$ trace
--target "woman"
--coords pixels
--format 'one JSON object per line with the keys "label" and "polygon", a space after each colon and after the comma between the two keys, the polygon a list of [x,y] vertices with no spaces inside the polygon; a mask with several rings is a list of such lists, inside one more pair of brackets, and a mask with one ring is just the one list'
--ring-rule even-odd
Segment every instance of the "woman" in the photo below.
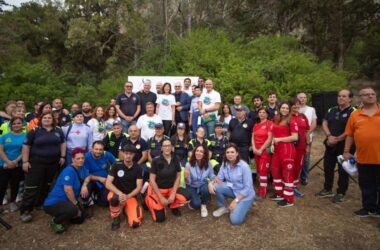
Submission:
{"label": "woman", "polygon": [[[209,192],[212,194],[216,195],[218,209],[213,212],[213,217],[219,217],[226,213],[230,212],[230,222],[234,225],[239,225],[243,223],[248,212],[253,203],[255,194],[253,186],[251,170],[247,163],[243,160],[240,160],[239,149],[235,144],[229,144],[226,149],[225,154],[224,163],[219,172],[216,180],[208,184]],[[227,204],[225,197],[233,199],[231,203]]]}
{"label": "woman", "polygon": [[211,152],[212,148],[211,149],[212,144],[210,140],[206,139],[205,138],[205,134],[206,132],[204,127],[203,126],[199,126],[196,131],[196,138],[190,140],[188,150],[188,157],[191,158],[193,149],[199,145],[203,145],[207,147],[209,150],[209,158],[211,158],[212,154]]}
{"label": "woman", "polygon": [[174,147],[174,153],[175,155],[178,159],[182,167],[184,167],[187,161],[188,147],[190,139],[186,132],[186,127],[184,123],[178,123],[177,130],[176,134],[171,137],[172,146]]}
{"label": "woman", "polygon": [[231,110],[229,105],[228,104],[224,104],[221,111],[221,115],[219,117],[219,121],[223,123],[223,132],[227,132],[228,131],[229,123],[233,117],[231,114]]}
{"label": "woman", "polygon": [[296,153],[294,167],[294,193],[296,197],[302,197],[304,196],[297,188],[299,181],[300,174],[302,169],[303,165],[304,156],[309,149],[310,139],[310,128],[309,123],[307,117],[303,114],[299,112],[300,108],[300,103],[297,98],[293,98],[290,102],[291,112],[291,118],[292,122],[296,123],[298,128],[298,133],[299,139],[295,145]]}
{"label": "woman", "polygon": [[150,183],[145,201],[151,213],[153,220],[157,222],[163,222],[166,217],[165,207],[168,206],[171,210],[174,216],[180,216],[181,214],[179,207],[185,204],[190,200],[191,196],[188,191],[180,186],[181,167],[179,162],[172,152],[172,145],[170,139],[164,139],[162,143],[162,154],[158,157],[154,158],[152,164],[150,171]]}
{"label": "woman", "polygon": [[95,108],[93,114],[93,118],[88,121],[87,125],[91,127],[90,128],[92,132],[93,141],[103,140],[107,133],[105,129],[105,125],[104,114],[103,108],[98,106],[98,107]]}
{"label": "woman", "polygon": [[168,136],[170,136],[170,131],[173,126],[175,126],[175,98],[171,93],[171,87],[170,83],[165,83],[163,86],[163,94],[159,94],[156,103],[157,103],[156,110],[156,114],[161,117],[164,127],[164,134]]}
{"label": "woman", "polygon": [[[20,118],[22,121],[22,131],[26,133],[27,131],[28,133],[28,124],[25,119],[25,109],[22,107],[15,107],[11,112],[11,118]],[[0,134],[3,135],[4,135],[10,132],[11,131],[11,127],[9,121],[5,121],[0,127]]]}
{"label": "woman", "polygon": [[49,103],[42,103],[39,107],[38,114],[37,112],[37,117],[31,120],[29,123],[28,128],[30,132],[33,128],[34,128],[38,126],[40,119],[39,117],[43,114],[46,113],[51,112],[52,108],[51,104]]}
{"label": "woman", "polygon": [[3,200],[9,183],[10,187],[10,203],[9,207],[11,212],[17,211],[18,208],[15,202],[17,195],[20,183],[24,177],[23,172],[21,166],[21,155],[22,145],[25,138],[26,134],[23,130],[23,121],[20,117],[15,117],[10,120],[9,124],[11,128],[10,132],[0,137],[0,211],[2,210]]}
{"label": "woman", "polygon": [[266,198],[266,192],[268,180],[267,179],[271,157],[267,151],[267,148],[271,145],[272,137],[272,132],[273,122],[268,119],[269,113],[267,109],[263,107],[258,109],[258,115],[259,121],[256,122],[253,128],[252,139],[252,148],[255,158],[256,167],[259,178],[259,184],[260,182],[258,193],[259,200]]}
{"label": "woman", "polygon": [[279,112],[274,118],[274,122],[272,132],[272,141],[271,150],[273,154],[272,161],[271,170],[275,192],[275,194],[269,198],[273,200],[278,201],[278,205],[281,207],[293,206],[294,198],[293,181],[294,183],[294,162],[296,151],[293,142],[297,141],[298,137],[298,128],[296,123],[291,120],[290,109],[290,105],[286,101],[279,104]]}
{"label": "woman", "polygon": [[186,162],[185,173],[186,188],[191,194],[191,200],[188,206],[193,209],[201,209],[201,217],[207,217],[208,215],[207,205],[210,199],[210,194],[208,188],[208,180],[214,180],[215,177],[213,169],[209,161],[208,156],[208,149],[203,145],[198,145],[193,151],[192,156],[187,164]]}
{"label": "woman", "polygon": [[41,206],[43,201],[46,197],[54,177],[59,170],[64,164],[66,155],[65,154],[66,145],[64,135],[61,129],[56,127],[52,113],[48,112],[41,115],[39,119],[39,123],[37,127],[28,133],[22,147],[22,153],[23,169],[26,174],[25,183],[25,188],[20,209],[21,215],[21,220],[24,222],[28,222],[32,220],[32,214],[33,208]]}
{"label": "woman", "polygon": [[112,131],[113,125],[116,122],[120,122],[120,118],[118,117],[115,105],[111,105],[106,109],[104,117],[105,129],[107,133]]}
{"label": "woman", "polygon": [[88,195],[88,191],[87,186],[89,182],[89,176],[87,176],[82,184],[83,175],[86,171],[80,171],[84,163],[84,158],[85,150],[78,148],[72,150],[72,164],[64,169],[59,176],[52,190],[49,194],[44,203],[44,211],[53,217],[53,220],[49,223],[53,231],[58,234],[63,233],[66,229],[62,223],[68,221],[75,224],[79,224],[83,223],[85,216],[81,208],[80,196],[85,199]]}

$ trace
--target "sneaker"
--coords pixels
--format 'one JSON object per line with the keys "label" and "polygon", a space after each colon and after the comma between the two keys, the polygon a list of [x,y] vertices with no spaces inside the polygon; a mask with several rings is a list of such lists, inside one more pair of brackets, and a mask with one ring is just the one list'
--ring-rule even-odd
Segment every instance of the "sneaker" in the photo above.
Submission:
{"label": "sneaker", "polygon": [[16,203],[17,203],[21,202],[23,198],[23,194],[19,192],[19,193],[16,198]]}
{"label": "sneaker", "polygon": [[223,206],[219,208],[213,212],[213,216],[216,217],[220,217],[225,214],[229,212],[230,211],[226,208],[228,207]]}
{"label": "sneaker", "polygon": [[11,202],[9,206],[10,212],[15,212],[19,210],[19,208],[15,202]]}
{"label": "sneaker", "polygon": [[57,234],[61,234],[62,233],[66,230],[64,226],[61,224],[54,223],[54,221],[51,221],[50,224],[51,229]]}
{"label": "sneaker", "polygon": [[32,215],[30,213],[26,212],[24,213],[20,216],[20,220],[24,223],[28,223],[28,222],[32,221]]}
{"label": "sneaker", "polygon": [[300,180],[300,184],[304,186],[308,185],[308,180]]}
{"label": "sneaker", "polygon": [[120,217],[116,217],[115,219],[114,217],[111,225],[111,230],[114,231],[120,228]]}
{"label": "sneaker", "polygon": [[7,197],[4,197],[3,200],[3,205],[5,205],[9,202],[8,201]]}
{"label": "sneaker", "polygon": [[274,194],[268,198],[271,200],[276,201],[281,201],[285,199],[281,196],[276,194]]}
{"label": "sneaker", "polygon": [[171,209],[172,214],[177,217],[181,216],[181,210],[180,212],[179,208],[173,208],[175,209]]}
{"label": "sneaker", "polygon": [[369,212],[369,214],[371,217],[380,218],[380,212]]}
{"label": "sneaker", "polygon": [[259,202],[263,202],[264,200],[264,198],[258,195],[257,194],[254,198],[255,201]]}
{"label": "sneaker", "polygon": [[371,213],[366,209],[364,208],[361,209],[354,212],[354,215],[360,217],[369,217]]}
{"label": "sneaker", "polygon": [[279,201],[276,203],[280,206],[278,207],[289,207],[294,206],[294,203],[287,202],[284,198],[284,200]]}
{"label": "sneaker", "polygon": [[188,204],[188,208],[191,210],[195,210],[193,207],[192,208],[189,202]]}
{"label": "sneaker", "polygon": [[208,216],[208,211],[206,205],[201,205],[201,217],[204,218]]}
{"label": "sneaker", "polygon": [[294,189],[294,196],[298,198],[303,198],[304,196],[304,194],[300,192],[298,188],[296,186]]}
{"label": "sneaker", "polygon": [[332,198],[333,203],[340,203],[344,201],[344,195],[342,194],[337,193],[333,198],[333,200]]}
{"label": "sneaker", "polygon": [[327,189],[322,189],[321,191],[315,194],[315,196],[324,198],[327,197],[333,197],[334,195],[335,194],[331,191],[325,190]]}

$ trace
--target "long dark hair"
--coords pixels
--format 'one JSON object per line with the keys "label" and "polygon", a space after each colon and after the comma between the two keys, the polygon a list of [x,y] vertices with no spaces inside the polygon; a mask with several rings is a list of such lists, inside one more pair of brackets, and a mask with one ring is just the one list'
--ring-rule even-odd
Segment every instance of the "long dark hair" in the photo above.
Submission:
{"label": "long dark hair", "polygon": [[[179,139],[178,132],[176,132],[172,137],[172,145],[174,148],[177,143]],[[184,136],[184,143],[185,147],[187,147],[189,143],[190,139],[190,138],[186,132],[186,129],[184,132],[183,138]]]}
{"label": "long dark hair", "polygon": [[263,107],[265,106],[258,108],[257,113],[257,115],[255,123],[260,123],[261,121],[259,115],[258,115],[261,110],[264,110],[267,114],[268,118],[267,116],[267,120],[270,115],[269,110],[268,111],[267,107]]}
{"label": "long dark hair", "polygon": [[[104,120],[106,121],[111,118],[116,119],[118,116],[117,112],[116,107],[115,105],[111,105],[107,107],[104,113]],[[109,112],[111,108],[113,108],[115,112],[114,117],[110,117]]]}
{"label": "long dark hair", "polygon": [[206,169],[208,168],[209,160],[209,153],[208,148],[203,145],[198,145],[198,146],[194,148],[190,159],[189,162],[191,166],[191,167],[195,167],[195,166],[197,162],[195,155],[196,150],[201,147],[202,149],[203,147],[204,154],[202,159],[201,160],[200,164],[198,164],[199,168],[202,169]]}
{"label": "long dark hair", "polygon": [[[282,101],[278,106],[278,110],[277,114],[274,118],[273,120],[276,125],[280,124],[280,122],[284,121],[287,123],[284,125],[290,124],[291,110],[290,111],[291,106],[290,106],[289,102],[285,101]],[[283,105],[288,105],[289,109],[289,112],[287,116],[283,116],[280,111],[280,110]]]}
{"label": "long dark hair", "polygon": [[[226,147],[225,149],[223,162],[225,163],[228,162],[230,163],[231,166],[235,166],[240,160],[240,154],[239,149],[236,144],[232,143],[229,143]],[[237,153],[237,157],[235,162],[230,162],[229,161],[226,156],[226,153],[229,148],[234,148]]]}
{"label": "long dark hair", "polygon": [[224,108],[226,105],[229,111],[229,115],[233,115],[231,113],[231,109],[229,105],[227,104],[223,104],[222,106],[221,104],[220,116],[219,120],[220,122],[224,122],[225,121],[225,117],[226,117],[223,110],[224,110]]}
{"label": "long dark hair", "polygon": [[162,88],[162,93],[165,94],[166,94],[165,92],[165,88],[168,84],[170,91],[169,89],[169,94],[171,94],[172,88],[170,83],[166,82],[166,84],[165,82]]}

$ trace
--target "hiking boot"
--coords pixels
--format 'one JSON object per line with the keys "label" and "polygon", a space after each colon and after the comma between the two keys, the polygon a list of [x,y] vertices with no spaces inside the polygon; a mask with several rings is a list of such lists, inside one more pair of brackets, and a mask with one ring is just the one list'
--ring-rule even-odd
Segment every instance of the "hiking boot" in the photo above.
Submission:
{"label": "hiking boot", "polygon": [[180,212],[179,208],[173,208],[175,209],[171,209],[172,214],[177,217],[181,216],[181,210]]}
{"label": "hiking boot", "polygon": [[16,204],[15,202],[11,202],[9,206],[10,212],[15,212],[19,210],[19,208]]}
{"label": "hiking boot", "polygon": [[333,198],[333,200],[332,198],[333,203],[340,203],[344,201],[344,195],[342,194],[337,193]]}
{"label": "hiking boot", "polygon": [[331,191],[324,189],[321,190],[321,191],[315,194],[315,196],[323,198],[328,197],[333,197],[334,195],[334,193],[330,190]]}
{"label": "hiking boot", "polygon": [[365,217],[369,217],[371,213],[366,209],[364,208],[361,209],[354,212],[355,217],[356,216],[364,218]]}
{"label": "hiking boot", "polygon": [[216,217],[220,217],[225,214],[229,212],[229,210],[224,206],[223,206],[219,208],[213,212],[213,216]]}
{"label": "hiking boot", "polygon": [[113,218],[112,224],[111,226],[111,230],[114,231],[120,228],[120,217],[115,217],[117,218]]}
{"label": "hiking boot", "polygon": [[287,202],[284,198],[284,200],[279,201],[276,203],[280,206],[278,207],[289,207],[294,206],[294,203]]}
{"label": "hiking boot", "polygon": [[32,221],[32,215],[28,212],[23,213],[20,217],[20,219],[23,223],[27,223],[31,221]]}
{"label": "hiking boot", "polygon": [[276,194],[274,194],[268,198],[271,200],[276,201],[281,201],[285,199],[281,196]]}
{"label": "hiking boot", "polygon": [[298,188],[296,186],[294,189],[294,196],[298,198],[303,198],[304,196],[304,194],[300,192]]}
{"label": "hiking boot", "polygon": [[53,231],[57,234],[61,234],[62,233],[66,230],[64,226],[61,224],[54,223],[53,219],[50,223],[50,226]]}
{"label": "hiking boot", "polygon": [[208,211],[206,205],[202,204],[201,207],[201,217],[204,218],[208,216]]}

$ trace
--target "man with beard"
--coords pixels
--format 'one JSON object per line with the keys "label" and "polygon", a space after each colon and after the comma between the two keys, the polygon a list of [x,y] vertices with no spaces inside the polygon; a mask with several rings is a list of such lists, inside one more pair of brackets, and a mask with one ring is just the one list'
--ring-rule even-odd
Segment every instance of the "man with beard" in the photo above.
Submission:
{"label": "man with beard", "polygon": [[64,126],[70,122],[71,120],[69,113],[69,111],[63,108],[63,104],[61,99],[57,98],[53,100],[52,105],[52,110],[58,113],[58,123],[60,126]]}
{"label": "man with beard", "polygon": [[83,102],[82,105],[82,112],[84,119],[84,124],[88,124],[87,123],[92,117],[92,108],[89,102]]}

